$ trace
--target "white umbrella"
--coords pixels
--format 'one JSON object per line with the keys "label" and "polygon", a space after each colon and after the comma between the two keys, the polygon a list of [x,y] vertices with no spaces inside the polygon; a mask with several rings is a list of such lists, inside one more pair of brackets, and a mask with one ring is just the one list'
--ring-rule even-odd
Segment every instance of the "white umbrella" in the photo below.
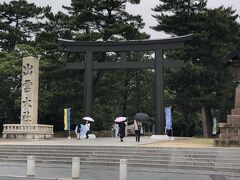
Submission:
{"label": "white umbrella", "polygon": [[82,119],[87,121],[94,122],[94,121],[95,120],[90,117],[83,117]]}
{"label": "white umbrella", "polygon": [[121,122],[126,120],[128,118],[124,117],[117,117],[115,120],[115,122]]}

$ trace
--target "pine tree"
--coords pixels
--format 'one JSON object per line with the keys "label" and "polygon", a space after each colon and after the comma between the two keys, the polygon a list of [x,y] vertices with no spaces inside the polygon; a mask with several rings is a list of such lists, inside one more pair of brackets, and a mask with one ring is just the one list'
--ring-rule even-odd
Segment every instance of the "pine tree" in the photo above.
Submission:
{"label": "pine tree", "polygon": [[[137,15],[137,16],[130,15],[125,9],[127,0],[106,0],[102,1],[94,0],[72,0],[71,7],[64,7],[68,12],[71,17],[70,25],[71,23],[71,29],[74,33],[74,38],[82,40],[97,40],[101,39],[105,41],[108,40],[117,38],[118,39],[136,39],[149,37],[144,33],[140,33],[139,30],[143,28],[144,24],[142,20],[141,16]],[[132,3],[139,3],[139,1],[129,1]]]}
{"label": "pine tree", "polygon": [[4,2],[0,6],[0,47],[1,49],[12,50],[14,49],[16,44],[20,44],[27,43],[34,41],[34,37],[36,34],[36,32],[41,30],[41,22],[38,20],[42,20],[44,17],[44,12],[50,9],[49,8],[49,7],[44,8],[36,7],[36,5],[32,3],[29,3],[25,0],[20,0],[18,1],[12,1],[8,3]]}
{"label": "pine tree", "polygon": [[201,18],[201,14],[206,10],[206,6],[207,0],[179,0],[175,1],[171,0],[160,0],[161,4],[157,5],[153,10],[158,14],[152,16],[157,20],[158,24],[152,28],[157,31],[163,31],[170,34],[175,35],[185,35],[193,32],[199,28],[199,26],[198,22]]}

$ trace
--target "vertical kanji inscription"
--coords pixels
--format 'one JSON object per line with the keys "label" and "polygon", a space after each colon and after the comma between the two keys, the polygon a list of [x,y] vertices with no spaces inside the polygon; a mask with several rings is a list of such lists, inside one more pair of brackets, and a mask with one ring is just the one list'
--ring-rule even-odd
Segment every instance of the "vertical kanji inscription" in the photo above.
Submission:
{"label": "vertical kanji inscription", "polygon": [[22,73],[22,88],[21,107],[21,124],[37,124],[37,120],[38,112],[37,113],[38,107],[38,89],[39,65],[39,60],[33,57],[25,57],[27,58],[23,58]]}

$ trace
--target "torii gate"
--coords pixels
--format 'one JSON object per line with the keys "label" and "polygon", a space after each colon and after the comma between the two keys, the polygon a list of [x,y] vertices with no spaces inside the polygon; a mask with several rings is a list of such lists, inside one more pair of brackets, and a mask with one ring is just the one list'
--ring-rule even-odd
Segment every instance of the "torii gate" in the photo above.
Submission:
{"label": "torii gate", "polygon": [[[80,41],[67,40],[63,39],[59,39],[60,45],[64,47],[68,52],[77,53],[81,52],[85,53],[85,62],[79,63],[67,63],[67,69],[85,69],[84,94],[84,116],[92,116],[92,102],[93,70],[98,69],[138,69],[142,68],[155,70],[155,107],[156,115],[155,113],[156,125],[156,134],[164,134],[165,126],[164,116],[163,93],[163,79],[164,67],[168,68],[173,67],[177,67],[183,65],[183,61],[175,60],[167,61],[169,60],[164,60],[163,53],[164,50],[177,49],[182,48],[184,44],[187,40],[190,40],[192,35],[185,35],[187,36],[182,36],[165,39],[151,40],[144,40],[122,41],[115,42],[111,41],[98,41],[94,42]],[[132,62],[127,61],[127,53],[133,51],[155,51],[155,59],[148,62],[140,62],[138,61]],[[93,52],[120,52],[121,56],[120,62],[99,62],[93,61]]]}

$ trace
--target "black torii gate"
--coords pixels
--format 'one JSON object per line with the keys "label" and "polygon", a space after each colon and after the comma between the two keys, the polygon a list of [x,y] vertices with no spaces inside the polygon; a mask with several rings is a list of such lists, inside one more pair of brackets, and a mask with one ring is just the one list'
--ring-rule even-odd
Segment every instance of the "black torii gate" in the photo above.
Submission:
{"label": "black torii gate", "polygon": [[[155,113],[156,123],[156,134],[164,134],[165,126],[164,116],[163,93],[163,73],[164,67],[168,68],[173,67],[177,67],[183,65],[183,61],[179,61],[173,60],[169,61],[164,59],[163,55],[163,51],[166,50],[177,49],[182,48],[185,42],[186,41],[191,39],[191,35],[184,36],[175,37],[167,39],[149,40],[117,41],[119,42],[107,41],[98,41],[94,42],[80,41],[67,40],[63,39],[59,39],[60,45],[64,47],[68,52],[76,53],[85,52],[85,62],[79,63],[67,63],[67,69],[85,69],[84,101],[84,116],[92,116],[92,103],[93,69],[131,69],[133,68],[138,69],[140,68],[155,69],[155,106],[156,115]],[[140,62],[138,61],[132,62],[127,61],[127,53],[133,51],[155,51],[155,60],[147,62]],[[93,52],[120,52],[121,56],[120,62],[99,62],[93,61]]]}

